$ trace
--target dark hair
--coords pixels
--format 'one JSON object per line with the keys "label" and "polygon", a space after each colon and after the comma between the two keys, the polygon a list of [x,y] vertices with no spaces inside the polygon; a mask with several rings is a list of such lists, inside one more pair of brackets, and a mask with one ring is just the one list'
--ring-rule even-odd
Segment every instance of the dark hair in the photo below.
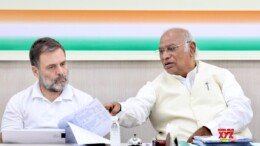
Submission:
{"label": "dark hair", "polygon": [[41,54],[45,52],[52,52],[58,49],[62,49],[65,55],[65,51],[62,45],[57,41],[56,40],[49,37],[42,37],[44,38],[39,38],[39,39],[35,41],[31,47],[29,55],[31,64],[33,66],[40,67],[38,66],[39,64],[39,59]]}

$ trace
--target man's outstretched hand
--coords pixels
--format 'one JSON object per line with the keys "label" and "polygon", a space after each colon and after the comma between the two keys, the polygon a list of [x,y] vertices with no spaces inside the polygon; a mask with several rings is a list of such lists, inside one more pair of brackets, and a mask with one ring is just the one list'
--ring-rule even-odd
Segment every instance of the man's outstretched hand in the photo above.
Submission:
{"label": "man's outstretched hand", "polygon": [[120,103],[116,102],[111,102],[113,103],[106,103],[104,106],[109,112],[112,116],[114,116],[121,111],[121,107]]}

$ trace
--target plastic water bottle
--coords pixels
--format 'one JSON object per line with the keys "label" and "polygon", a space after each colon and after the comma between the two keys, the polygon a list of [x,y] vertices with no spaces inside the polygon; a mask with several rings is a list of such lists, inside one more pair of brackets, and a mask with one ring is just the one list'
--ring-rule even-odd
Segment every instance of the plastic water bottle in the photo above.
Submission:
{"label": "plastic water bottle", "polygon": [[112,123],[110,131],[110,138],[111,146],[120,146],[121,144],[120,131],[120,127],[118,121],[118,117],[116,116],[112,116]]}

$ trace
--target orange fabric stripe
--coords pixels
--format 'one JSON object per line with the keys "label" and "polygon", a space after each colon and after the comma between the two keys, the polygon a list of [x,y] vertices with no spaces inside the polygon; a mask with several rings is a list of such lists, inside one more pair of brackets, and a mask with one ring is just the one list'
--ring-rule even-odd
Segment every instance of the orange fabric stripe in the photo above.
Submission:
{"label": "orange fabric stripe", "polygon": [[174,23],[172,22],[181,23],[190,23],[188,22],[197,23],[260,23],[260,11],[120,11],[112,10],[114,11],[98,10],[94,11],[90,10],[0,10],[0,22],[74,22],[79,23],[90,22],[98,23],[96,22],[115,23]]}

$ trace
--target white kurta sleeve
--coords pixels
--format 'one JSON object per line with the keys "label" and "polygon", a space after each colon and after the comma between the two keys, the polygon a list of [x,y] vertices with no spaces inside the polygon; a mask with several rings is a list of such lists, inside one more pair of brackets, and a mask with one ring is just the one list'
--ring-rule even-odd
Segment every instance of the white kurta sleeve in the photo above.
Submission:
{"label": "white kurta sleeve", "polygon": [[6,130],[23,129],[23,121],[21,112],[20,107],[22,103],[19,101],[17,97],[12,97],[9,101],[7,105],[2,118],[1,131]]}
{"label": "white kurta sleeve", "polygon": [[225,99],[227,105],[227,109],[215,116],[215,119],[204,126],[206,126],[210,129],[213,135],[218,135],[218,129],[221,128],[234,128],[235,132],[236,133],[240,132],[245,129],[250,122],[253,116],[253,112],[251,106],[250,99],[245,96],[243,91],[241,87],[236,80],[233,74],[227,70],[225,70],[225,77],[222,88],[222,92]]}
{"label": "white kurta sleeve", "polygon": [[141,88],[136,96],[136,97],[129,98],[129,99],[122,103],[121,104],[121,112],[118,114],[119,118],[119,124],[125,127],[131,127],[135,126],[140,125],[146,121],[150,114],[151,110],[155,104],[156,96],[154,87],[151,82],[149,82]]}

